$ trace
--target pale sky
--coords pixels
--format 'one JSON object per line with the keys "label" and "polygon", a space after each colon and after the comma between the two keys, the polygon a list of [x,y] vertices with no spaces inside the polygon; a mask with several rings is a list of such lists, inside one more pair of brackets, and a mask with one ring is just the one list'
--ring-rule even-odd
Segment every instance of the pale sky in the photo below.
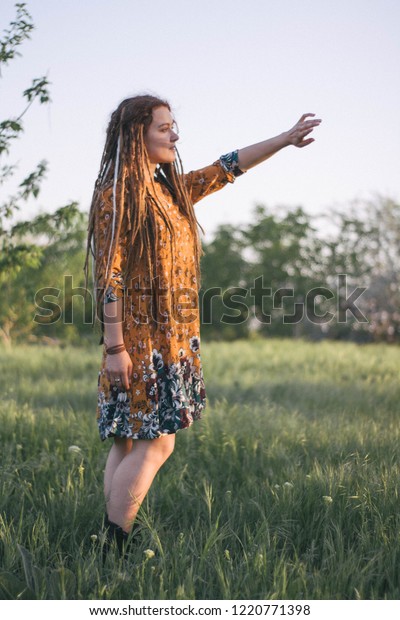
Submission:
{"label": "pale sky", "polygon": [[[32,107],[26,117],[24,137],[16,143],[9,161],[20,163],[19,179],[42,159],[49,160],[49,170],[38,204],[50,213],[70,200],[78,200],[82,209],[87,211],[96,178],[110,114],[123,98],[146,91],[169,99],[180,128],[179,149],[186,172],[210,164],[222,154],[266,139],[290,128],[304,112],[314,112],[324,121],[313,134],[317,141],[303,150],[290,146],[196,206],[196,213],[209,238],[219,223],[248,223],[255,204],[301,206],[311,214],[322,213],[334,205],[343,206],[358,198],[367,199],[378,193],[400,200],[400,1],[394,0],[203,0],[197,3],[184,0],[139,0],[32,0],[26,3],[37,28],[21,49],[23,56],[4,69],[0,85],[0,120],[17,114],[24,108],[20,95],[33,78],[47,73],[51,84],[52,105]],[[6,28],[15,14],[14,1],[1,0],[0,29]],[[39,210],[35,203],[30,207],[32,215]]]}

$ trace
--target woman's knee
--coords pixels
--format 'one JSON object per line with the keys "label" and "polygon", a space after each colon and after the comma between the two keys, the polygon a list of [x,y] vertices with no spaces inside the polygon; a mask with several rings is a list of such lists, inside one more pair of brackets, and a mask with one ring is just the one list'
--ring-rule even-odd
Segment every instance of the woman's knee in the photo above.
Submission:
{"label": "woman's knee", "polygon": [[158,467],[167,460],[174,450],[175,440],[175,435],[163,435],[154,439],[141,439],[135,440],[133,451],[135,455],[141,454],[143,459],[150,463],[151,462],[158,465]]}
{"label": "woman's knee", "polygon": [[170,456],[171,456],[174,450],[175,446],[175,434],[169,434],[171,435],[166,435],[160,438],[160,440],[164,442],[164,454],[166,455],[166,459]]}
{"label": "woman's knee", "polygon": [[175,434],[168,435],[163,435],[156,439],[152,441],[152,446],[158,457],[163,462],[167,460],[170,457],[174,450],[175,444]]}

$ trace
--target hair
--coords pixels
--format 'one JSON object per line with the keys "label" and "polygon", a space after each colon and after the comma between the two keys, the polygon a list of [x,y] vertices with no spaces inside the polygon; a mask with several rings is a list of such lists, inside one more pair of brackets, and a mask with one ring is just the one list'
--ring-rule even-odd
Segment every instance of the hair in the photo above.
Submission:
{"label": "hair", "polygon": [[[125,283],[131,283],[140,260],[144,256],[146,270],[152,281],[157,277],[157,247],[158,229],[155,218],[156,211],[162,216],[171,235],[171,247],[175,239],[174,227],[164,209],[160,207],[155,196],[151,196],[145,181],[146,170],[150,174],[149,160],[144,141],[145,134],[153,119],[152,113],[154,109],[163,106],[172,111],[168,102],[152,95],[145,94],[125,99],[112,114],[107,130],[105,145],[98,175],[95,185],[89,214],[86,256],[84,268],[85,278],[85,287],[87,291],[89,253],[93,256],[93,283],[96,312],[93,323],[96,318],[100,319],[103,332],[103,309],[104,297],[111,280],[113,263],[122,227],[126,227],[127,241],[126,265],[122,276]],[[193,206],[184,183],[182,162],[176,149],[176,160],[172,163],[159,164],[155,178],[167,186],[182,214],[187,218],[194,237],[194,249],[197,286],[201,285],[200,258],[204,254],[197,226],[204,232],[195,215]],[[112,223],[106,231],[105,246],[101,256],[97,250],[99,204],[104,198],[105,190],[112,191],[113,213]],[[153,318],[158,316],[157,295],[152,295],[153,307]],[[154,190],[154,179],[150,180]]]}

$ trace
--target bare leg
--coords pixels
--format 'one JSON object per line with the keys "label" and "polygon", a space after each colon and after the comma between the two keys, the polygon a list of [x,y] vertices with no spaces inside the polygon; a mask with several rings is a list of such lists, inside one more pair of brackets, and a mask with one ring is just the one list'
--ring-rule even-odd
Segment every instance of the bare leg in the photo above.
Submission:
{"label": "bare leg", "polygon": [[104,475],[104,492],[106,503],[109,501],[111,490],[112,479],[117,468],[125,456],[132,450],[133,440],[128,438],[124,438],[114,437],[113,444],[108,455]]}
{"label": "bare leg", "polygon": [[115,470],[111,484],[111,489],[107,506],[109,519],[121,527],[128,533],[131,529],[132,525],[140,506],[150,487],[157,472],[172,453],[175,445],[175,434],[161,436],[153,440],[133,440],[133,448],[126,453]]}

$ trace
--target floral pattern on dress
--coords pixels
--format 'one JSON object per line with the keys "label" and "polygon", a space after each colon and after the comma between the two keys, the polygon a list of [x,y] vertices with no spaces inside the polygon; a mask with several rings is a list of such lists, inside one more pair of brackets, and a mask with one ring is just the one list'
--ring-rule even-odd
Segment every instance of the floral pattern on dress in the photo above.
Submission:
{"label": "floral pattern on dress", "polygon": [[[124,437],[131,437],[132,435],[129,423],[130,404],[127,392],[122,388],[113,386],[110,391],[108,398],[106,400],[104,391],[100,389],[98,393],[98,407],[101,414],[98,420],[99,430],[102,437],[106,438],[111,436]],[[100,385],[100,373],[99,374],[99,387]]]}
{"label": "floral pattern on dress", "polygon": [[[153,439],[190,427],[194,421],[200,419],[206,404],[206,394],[201,359],[200,322],[194,251],[194,239],[189,222],[173,199],[168,189],[160,182],[159,189],[163,195],[166,212],[174,228],[176,241],[171,250],[170,235],[161,216],[156,212],[158,231],[157,262],[162,275],[160,285],[168,293],[162,303],[163,322],[142,321],[144,315],[151,316],[151,296],[140,295],[140,285],[149,286],[150,282],[144,266],[138,263],[134,287],[126,287],[123,278],[126,256],[126,236],[122,235],[118,243],[112,269],[112,278],[105,295],[105,303],[112,303],[122,298],[124,303],[123,339],[133,367],[129,390],[111,385],[105,370],[106,355],[104,346],[98,385],[97,421],[101,440],[114,436],[138,439]],[[233,182],[237,174],[234,154],[228,154],[206,167],[184,175],[184,180],[190,199],[194,203]],[[108,188],[104,193],[97,216],[98,237],[96,247],[100,256],[104,255],[107,229],[111,224],[113,207],[112,189]]]}
{"label": "floral pattern on dress", "polygon": [[105,292],[104,299],[104,303],[109,303],[113,302],[118,301],[119,297],[117,294],[117,290],[121,291],[124,289],[124,285],[123,276],[121,272],[114,269],[111,276],[111,283]]}

